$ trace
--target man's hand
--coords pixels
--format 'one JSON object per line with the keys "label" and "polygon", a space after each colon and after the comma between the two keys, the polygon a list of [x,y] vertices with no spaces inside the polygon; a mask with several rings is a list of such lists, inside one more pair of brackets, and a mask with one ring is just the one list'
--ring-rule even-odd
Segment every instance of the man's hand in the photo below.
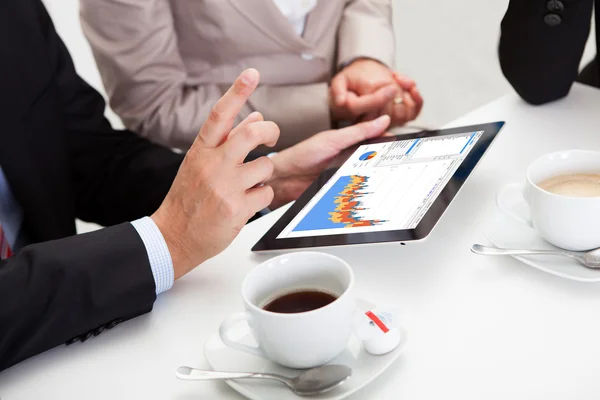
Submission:
{"label": "man's hand", "polygon": [[171,255],[176,279],[223,250],[229,245],[249,219],[257,212],[269,206],[273,198],[273,188],[262,184],[270,178],[273,172],[273,163],[268,157],[262,157],[248,163],[243,163],[248,153],[260,145],[274,146],[279,136],[279,128],[272,122],[264,121],[260,113],[252,113],[236,127],[232,129],[237,114],[258,85],[259,73],[251,69],[243,72],[234,84],[215,106],[185,158],[169,192],[161,206],[152,217],[165,239]]}
{"label": "man's hand", "polygon": [[274,209],[291,201],[296,200],[340,152],[362,141],[382,135],[391,122],[389,116],[385,115],[372,121],[360,123],[343,129],[326,131],[318,134],[276,154],[272,159],[275,166],[273,177],[266,183],[273,187],[275,195],[270,208]]}
{"label": "man's hand", "polygon": [[159,209],[152,216],[168,246],[173,262],[175,279],[179,278],[200,264],[224,250],[233,240],[248,220],[257,212],[269,206],[274,207],[296,199],[336,155],[348,147],[367,139],[381,135],[390,123],[388,115],[344,129],[323,132],[277,154],[271,159],[263,157],[247,163],[242,163],[250,151],[261,145],[274,146],[279,136],[279,128],[272,122],[263,121],[261,113],[253,113],[233,129],[234,119],[258,84],[259,76],[257,70],[246,70],[215,106],[185,158],[169,192]]}
{"label": "man's hand", "polygon": [[333,120],[362,121],[368,121],[383,115],[389,115],[391,119],[391,126],[401,126],[414,119],[419,114],[423,104],[423,100],[417,89],[414,81],[393,71],[379,62],[369,59],[358,59],[339,72],[331,81],[330,90],[330,107]]}

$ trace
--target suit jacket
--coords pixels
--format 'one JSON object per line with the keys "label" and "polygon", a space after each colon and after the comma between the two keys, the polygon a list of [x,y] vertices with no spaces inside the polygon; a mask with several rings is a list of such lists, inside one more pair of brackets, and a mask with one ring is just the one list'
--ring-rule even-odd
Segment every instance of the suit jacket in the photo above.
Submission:
{"label": "suit jacket", "polygon": [[[579,68],[586,43],[589,36],[594,0],[511,0],[507,11],[501,25],[501,35],[499,49],[500,63],[505,76],[522,98],[533,104],[541,104],[561,98],[567,95],[572,85],[576,81],[598,87],[600,74],[596,60],[587,65],[579,75]],[[597,12],[596,36],[599,37],[600,23]]]}
{"label": "suit jacket", "polygon": [[81,14],[83,30],[90,43],[110,100],[110,104],[128,128],[159,143],[184,149],[189,147],[214,103],[221,97],[242,70],[254,66],[261,74],[261,84],[239,116],[237,123],[253,111],[260,111],[264,117],[277,123],[282,130],[277,149],[287,147],[323,130],[332,129],[328,101],[328,83],[342,63],[357,57],[371,57],[393,67],[395,50],[392,26],[391,0],[320,0],[308,17],[304,33],[301,38],[271,0],[81,0]]}
{"label": "suit jacket", "polygon": [[[151,214],[160,204],[171,184],[182,158],[131,133],[113,130],[103,116],[105,105],[101,96],[78,77],[65,47],[59,38],[40,0],[1,0],[0,5],[0,47],[3,56],[0,65],[0,164],[24,213],[24,228],[33,243],[11,258],[0,262],[0,370],[43,351],[71,340],[85,339],[115,325],[119,322],[151,310],[155,297],[155,285],[144,244],[131,224],[122,222]],[[74,221],[76,217],[111,227],[89,234],[76,236]]]}

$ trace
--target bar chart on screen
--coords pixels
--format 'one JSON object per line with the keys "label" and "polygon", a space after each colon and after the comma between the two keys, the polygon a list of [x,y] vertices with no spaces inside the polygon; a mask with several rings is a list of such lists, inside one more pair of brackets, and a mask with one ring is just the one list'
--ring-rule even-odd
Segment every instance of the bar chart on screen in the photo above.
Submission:
{"label": "bar chart on screen", "polygon": [[364,214],[369,214],[369,205],[372,201],[373,192],[368,192],[370,177],[358,175],[341,176],[336,182],[310,211],[306,216],[293,230],[297,232],[299,231],[340,228],[348,228],[364,226],[374,226],[383,224],[386,220],[366,218]]}

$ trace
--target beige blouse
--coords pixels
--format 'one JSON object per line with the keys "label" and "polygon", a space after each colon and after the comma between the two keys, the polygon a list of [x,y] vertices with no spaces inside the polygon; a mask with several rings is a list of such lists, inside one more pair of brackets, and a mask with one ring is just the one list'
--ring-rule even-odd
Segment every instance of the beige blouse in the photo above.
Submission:
{"label": "beige blouse", "polygon": [[111,106],[129,129],[164,145],[185,149],[190,146],[211,108],[229,87],[242,70],[254,66],[261,74],[261,84],[238,117],[237,123],[253,111],[260,111],[266,119],[275,121],[281,127],[281,137],[277,148],[281,149],[331,127],[328,99],[328,83],[341,64],[356,57],[371,57],[393,67],[394,57],[391,0],[320,0],[308,15],[303,35],[299,35],[272,0],[81,0],[81,17],[83,30],[90,43],[108,94]]}

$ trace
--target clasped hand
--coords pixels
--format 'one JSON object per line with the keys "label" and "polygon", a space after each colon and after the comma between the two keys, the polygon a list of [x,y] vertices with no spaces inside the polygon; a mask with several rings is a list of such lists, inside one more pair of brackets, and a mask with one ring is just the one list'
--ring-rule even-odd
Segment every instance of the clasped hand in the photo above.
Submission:
{"label": "clasped hand", "polygon": [[413,80],[393,71],[386,66],[374,60],[368,59],[358,59],[347,66],[331,80],[329,100],[332,119],[338,121],[349,121],[353,122],[368,121],[383,115],[389,115],[391,119],[391,126],[401,126],[415,119],[420,112],[423,105],[423,100]]}
{"label": "clasped hand", "polygon": [[250,218],[257,212],[268,207],[272,209],[296,199],[321,172],[333,158],[346,148],[367,139],[382,135],[390,123],[389,116],[383,116],[374,120],[343,129],[322,132],[269,158],[264,156],[244,164],[248,154],[260,145],[274,146],[279,136],[279,129],[275,123],[264,120],[261,114],[256,111],[234,128],[235,118],[259,83],[259,75],[256,70],[250,69],[243,72],[228,91],[216,104],[185,157],[171,188],[164,201],[152,217],[164,237],[171,255],[176,279],[222,251],[230,244]]}

